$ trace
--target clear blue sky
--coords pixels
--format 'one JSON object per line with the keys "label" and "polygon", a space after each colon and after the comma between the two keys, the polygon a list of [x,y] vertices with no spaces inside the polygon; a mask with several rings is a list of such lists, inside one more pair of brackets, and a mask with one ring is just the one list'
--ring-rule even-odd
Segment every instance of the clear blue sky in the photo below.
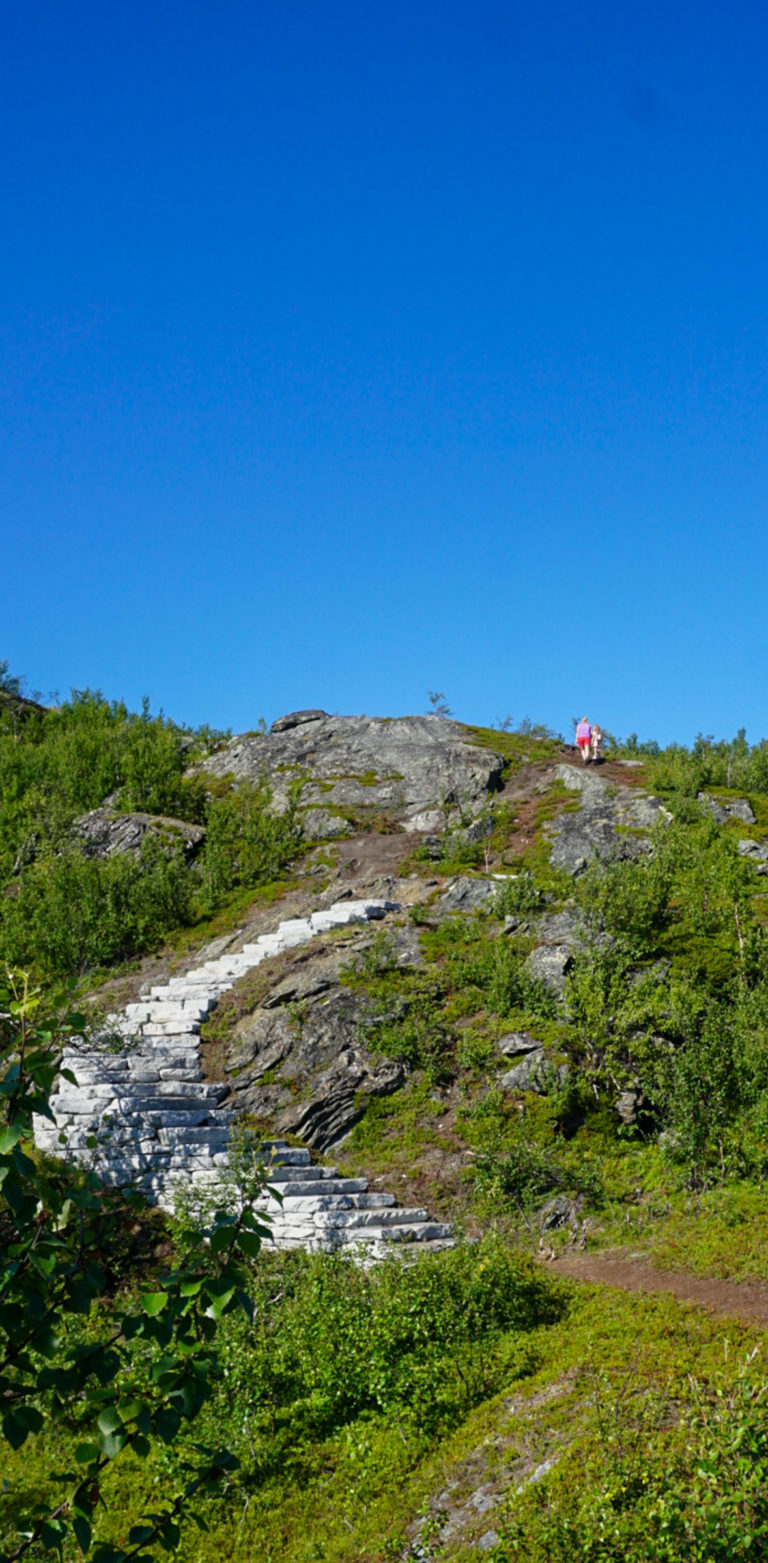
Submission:
{"label": "clear blue sky", "polygon": [[464,720],[526,716],[563,728],[584,710],[612,731],[688,741],[697,732],[768,734],[765,703],[768,456],[768,113],[765,90],[768,10],[756,0],[525,0],[151,0],[13,1],[0,12],[0,395],[1,654],[40,691],[92,686],[137,705],[143,693],[177,719],[245,729],[297,706],[386,715],[425,710],[427,688],[439,688]]}

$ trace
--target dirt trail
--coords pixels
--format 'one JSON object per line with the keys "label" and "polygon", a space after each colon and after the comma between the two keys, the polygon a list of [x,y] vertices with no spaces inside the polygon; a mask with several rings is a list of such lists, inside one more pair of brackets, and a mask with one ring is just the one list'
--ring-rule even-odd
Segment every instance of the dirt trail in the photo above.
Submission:
{"label": "dirt trail", "polygon": [[582,1282],[614,1287],[624,1291],[646,1294],[670,1294],[679,1301],[704,1307],[716,1314],[734,1319],[746,1324],[757,1324],[768,1328],[768,1282],[738,1282],[698,1276],[682,1272],[670,1272],[656,1269],[645,1259],[634,1256],[625,1249],[595,1254],[568,1252],[551,1263],[551,1272]]}

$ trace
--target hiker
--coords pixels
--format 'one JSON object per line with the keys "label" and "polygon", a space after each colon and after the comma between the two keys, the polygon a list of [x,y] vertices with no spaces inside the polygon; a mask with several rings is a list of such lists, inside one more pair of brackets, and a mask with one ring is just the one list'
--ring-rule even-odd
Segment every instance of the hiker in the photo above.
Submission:
{"label": "hiker", "polygon": [[601,727],[597,724],[593,724],[591,730],[591,753],[593,762],[598,761],[602,756],[602,743],[603,737]]}
{"label": "hiker", "polygon": [[592,730],[588,718],[584,715],[577,725],[576,730],[576,742],[581,754],[583,764],[589,763]]}

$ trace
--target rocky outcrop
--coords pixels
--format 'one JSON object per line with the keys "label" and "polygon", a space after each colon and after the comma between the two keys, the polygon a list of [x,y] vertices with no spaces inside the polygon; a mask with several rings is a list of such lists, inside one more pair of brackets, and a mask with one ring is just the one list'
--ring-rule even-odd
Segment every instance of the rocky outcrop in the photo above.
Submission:
{"label": "rocky outcrop", "polygon": [[[240,1022],[228,1051],[225,1069],[233,1108],[274,1125],[279,1132],[296,1135],[317,1150],[324,1151],[341,1138],[363,1114],[369,1099],[398,1089],[405,1077],[402,1065],[370,1053],[363,1040],[376,1019],[369,1000],[343,985],[344,971],[365,953],[347,945],[340,948],[306,952],[290,973],[269,990],[258,1007]],[[388,929],[388,960],[403,968],[419,964],[422,958],[415,931],[409,927]]]}
{"label": "rocky outcrop", "polygon": [[122,853],[139,856],[144,843],[149,836],[172,850],[181,849],[188,860],[194,857],[205,837],[204,827],[168,817],[147,814],[142,812],[120,813],[102,805],[79,818],[72,827],[74,835],[88,858],[106,858]]}
{"label": "rocky outcrop", "polygon": [[566,1064],[554,1060],[543,1045],[526,1033],[512,1033],[499,1041],[499,1048],[511,1062],[511,1067],[502,1075],[500,1083],[503,1088],[517,1092],[531,1092],[545,1096],[555,1086],[562,1085],[567,1081],[569,1072]]}
{"label": "rocky outcrop", "polygon": [[307,780],[301,803],[307,808],[306,829],[311,837],[339,834],[338,819],[348,813],[362,819],[383,815],[395,818],[404,828],[431,829],[453,808],[470,815],[477,813],[501,783],[503,757],[469,742],[460,723],[433,716],[390,718],[333,715],[313,710],[293,713],[276,721],[268,734],[247,734],[233,739],[196,769],[204,775],[270,781],[277,810],[285,809],[290,781],[301,777]]}
{"label": "rocky outcrop", "polygon": [[748,838],[738,840],[737,849],[739,855],[754,866],[757,872],[763,874],[768,873],[768,844]]}
{"label": "rocky outcrop", "polygon": [[576,907],[566,906],[556,913],[544,915],[532,920],[531,929],[538,943],[526,960],[526,970],[531,977],[541,982],[559,998],[564,996],[566,977],[571,965],[574,951],[584,943],[586,936],[586,928],[583,917]]}
{"label": "rocky outcrop", "polygon": [[756,824],[756,817],[751,806],[746,798],[725,799],[721,798],[716,799],[705,792],[699,792],[698,801],[703,805],[718,824],[724,824],[731,820],[736,820],[744,824],[751,825]]}
{"label": "rocky outcrop", "polygon": [[580,809],[561,814],[544,829],[552,842],[550,857],[553,865],[575,876],[584,871],[592,857],[604,862],[625,858],[635,858],[650,851],[648,834],[660,820],[669,820],[670,815],[658,799],[646,793],[624,787],[616,787],[588,770],[565,764],[555,766],[556,777],[570,790],[580,794]]}
{"label": "rocky outcrop", "polygon": [[448,882],[444,889],[437,898],[433,910],[433,916],[437,921],[453,914],[469,915],[485,907],[490,909],[499,888],[498,882],[489,878],[458,876]]}

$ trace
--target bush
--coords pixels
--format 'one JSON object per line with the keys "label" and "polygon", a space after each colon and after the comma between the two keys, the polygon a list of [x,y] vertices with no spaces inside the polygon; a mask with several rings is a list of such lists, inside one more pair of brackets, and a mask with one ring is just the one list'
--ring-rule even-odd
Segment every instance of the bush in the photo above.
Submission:
{"label": "bush", "polygon": [[487,1357],[490,1343],[505,1331],[524,1333],[557,1317],[560,1309],[547,1281],[530,1263],[510,1255],[500,1244],[490,1240],[476,1246],[423,1257],[408,1265],[396,1259],[369,1272],[338,1256],[283,1255],[254,1278],[254,1327],[241,1324],[230,1331],[226,1363],[226,1400],[250,1419],[249,1435],[257,1444],[256,1462],[268,1466],[275,1463],[277,1450],[295,1450],[297,1438],[324,1438],[368,1411],[408,1422],[422,1434],[432,1435],[460,1419],[483,1392],[478,1383],[474,1389],[465,1369],[476,1348]]}
{"label": "bush", "polygon": [[290,785],[286,810],[281,814],[274,812],[272,791],[266,781],[240,783],[223,797],[213,798],[209,802],[206,821],[207,833],[201,864],[202,877],[201,898],[206,909],[212,909],[226,893],[237,886],[256,887],[279,878],[297,854],[304,836],[300,811],[301,783]]}
{"label": "bush", "polygon": [[144,842],[139,859],[124,854],[103,861],[89,859],[71,846],[60,855],[33,863],[25,872],[14,893],[0,900],[0,936],[5,957],[12,965],[29,966],[34,962],[47,977],[77,973],[136,955],[149,948],[174,927],[191,920],[192,882],[181,851],[174,852],[150,837]]}

